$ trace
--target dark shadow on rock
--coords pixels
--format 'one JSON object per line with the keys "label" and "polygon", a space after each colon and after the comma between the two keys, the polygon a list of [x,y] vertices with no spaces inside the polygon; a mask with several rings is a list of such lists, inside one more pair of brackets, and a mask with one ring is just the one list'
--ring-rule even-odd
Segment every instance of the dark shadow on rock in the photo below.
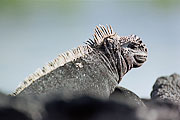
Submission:
{"label": "dark shadow on rock", "polygon": [[[0,120],[56,120],[180,120],[180,107],[176,104],[171,102],[167,102],[154,100],[146,100],[146,107],[134,107],[134,105],[128,104],[124,102],[118,102],[88,97],[81,97],[74,99],[64,99],[57,95],[54,96],[50,98],[49,96],[42,98],[36,98],[33,96],[25,97],[13,97],[2,94],[0,94]],[[126,99],[127,100],[130,98]]]}
{"label": "dark shadow on rock", "polygon": [[92,98],[88,97],[82,97],[80,98],[75,99],[68,101],[63,101],[59,100],[57,101],[55,100],[48,103],[46,105],[47,116],[45,116],[43,120],[60,120],[58,119],[65,120],[139,120],[136,118],[135,109],[129,106],[124,104],[120,104],[110,101],[106,101]]}
{"label": "dark shadow on rock", "polygon": [[11,108],[0,108],[0,120],[33,120],[31,119],[25,114],[15,109]]}
{"label": "dark shadow on rock", "polygon": [[9,96],[2,93],[0,93],[0,120],[32,120],[38,120],[42,119],[42,116],[44,113],[43,103],[42,105],[39,100],[32,96],[26,97],[19,97]]}

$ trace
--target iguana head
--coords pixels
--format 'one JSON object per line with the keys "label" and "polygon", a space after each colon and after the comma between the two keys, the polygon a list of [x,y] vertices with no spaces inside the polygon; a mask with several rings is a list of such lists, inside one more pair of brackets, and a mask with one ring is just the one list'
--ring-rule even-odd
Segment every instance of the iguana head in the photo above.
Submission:
{"label": "iguana head", "polygon": [[125,36],[120,36],[116,34],[118,33],[113,32],[113,30],[111,26],[106,26],[108,27],[102,26],[100,24],[100,27],[96,26],[96,27],[94,35],[94,40],[89,40],[88,42],[91,47],[94,48],[99,51],[106,56],[109,61],[114,69],[119,75],[120,79],[121,80],[124,75],[132,68],[136,68],[139,67],[146,61],[147,57],[147,49],[145,45],[140,38],[135,35]]}
{"label": "iguana head", "polygon": [[[146,61],[147,57],[147,49],[144,43],[142,43],[142,41],[139,37],[135,35],[130,35],[132,36],[125,37],[125,39],[124,37],[120,37],[119,40],[121,44],[121,50],[122,50],[121,52],[124,57],[125,58],[131,62],[133,66],[132,67],[134,68],[139,67]],[[121,38],[124,38],[124,39],[123,39]]]}

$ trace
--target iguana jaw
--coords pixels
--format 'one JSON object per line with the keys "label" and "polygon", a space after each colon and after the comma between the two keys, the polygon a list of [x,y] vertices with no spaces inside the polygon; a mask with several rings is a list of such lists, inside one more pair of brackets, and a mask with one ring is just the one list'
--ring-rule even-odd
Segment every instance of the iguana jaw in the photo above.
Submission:
{"label": "iguana jaw", "polygon": [[134,68],[142,66],[142,65],[147,59],[147,55],[134,55],[134,62],[133,66]]}
{"label": "iguana jaw", "polygon": [[133,65],[129,65],[133,68],[136,68],[142,66],[142,65],[147,59],[147,48],[140,38],[138,36],[134,35],[131,35],[127,37],[124,39],[119,41],[123,41],[121,42],[122,52],[122,56],[123,54],[127,62],[132,64]]}

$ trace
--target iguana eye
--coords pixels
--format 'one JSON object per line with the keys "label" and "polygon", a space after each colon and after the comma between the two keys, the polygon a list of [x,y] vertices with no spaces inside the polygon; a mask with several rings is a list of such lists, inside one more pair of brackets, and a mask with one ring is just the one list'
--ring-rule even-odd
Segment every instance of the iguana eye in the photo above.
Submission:
{"label": "iguana eye", "polygon": [[130,44],[126,47],[133,49],[139,48],[138,47],[138,45],[134,44]]}

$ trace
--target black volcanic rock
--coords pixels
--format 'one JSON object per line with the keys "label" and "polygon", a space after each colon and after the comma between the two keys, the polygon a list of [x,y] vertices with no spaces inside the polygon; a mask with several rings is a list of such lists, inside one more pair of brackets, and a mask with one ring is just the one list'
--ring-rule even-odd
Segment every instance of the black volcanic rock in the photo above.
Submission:
{"label": "black volcanic rock", "polygon": [[146,100],[146,107],[134,106],[133,104],[128,104],[125,102],[118,102],[100,99],[88,97],[81,97],[74,99],[64,99],[57,95],[52,95],[52,97],[47,96],[43,98],[37,98],[33,96],[25,97],[16,97],[8,96],[0,93],[0,120],[180,120],[180,107],[172,102],[167,102],[152,100]]}
{"label": "black volcanic rock", "polygon": [[101,99],[85,96],[78,96],[74,98],[68,91],[62,92],[67,94],[56,93],[47,95],[42,97],[38,96],[10,96],[0,93],[0,120],[180,120],[180,75],[176,74],[172,75],[158,78],[156,82],[153,87],[151,94],[152,99],[141,99],[134,93],[122,87],[117,87],[113,93],[110,96],[109,100],[105,99]]}
{"label": "black volcanic rock", "polygon": [[175,104],[171,102],[164,101],[158,100],[145,100],[147,108],[146,109],[141,107],[137,111],[137,116],[138,116],[140,120],[180,120],[180,109],[179,105]]}
{"label": "black volcanic rock", "polygon": [[11,105],[11,97],[7,96],[4,94],[0,93],[0,120],[31,120],[29,116],[28,118],[28,115],[19,110],[15,108]]}
{"label": "black volcanic rock", "polygon": [[0,108],[0,120],[33,120],[31,119],[25,114],[21,112],[16,109],[9,107],[10,108],[6,107],[8,108]]}
{"label": "black volcanic rock", "polygon": [[169,76],[167,76],[159,77],[156,81],[153,87],[153,89],[151,93],[151,98],[154,99],[158,100],[169,101],[180,104],[180,75],[179,75],[175,73]]}
{"label": "black volcanic rock", "polygon": [[145,107],[145,105],[142,101],[136,94],[129,90],[125,88],[118,86],[120,87],[116,87],[114,91],[110,96],[109,99],[119,103],[123,103],[127,104],[131,106],[138,107]]}
{"label": "black volcanic rock", "polygon": [[53,100],[47,103],[46,103],[45,107],[47,114],[48,115],[44,116],[43,120],[95,120],[180,120],[180,111],[179,106],[173,103],[153,100],[148,100],[146,103],[147,107],[133,107],[135,106],[129,104],[111,101],[107,101],[88,97],[80,97],[82,98],[73,99],[68,101],[60,100]]}
{"label": "black volcanic rock", "polygon": [[55,100],[48,103],[45,106],[47,112],[47,116],[45,116],[43,120],[138,120],[138,118],[136,116],[136,109],[135,109],[132,107],[125,104],[122,104],[110,101],[106,101],[98,99],[96,99],[88,97],[82,97],[80,98],[74,99],[69,101]]}
{"label": "black volcanic rock", "polygon": [[40,101],[35,99],[35,97],[19,97],[9,96],[2,93],[0,93],[0,120],[38,120],[42,119],[43,111],[44,110],[43,106],[40,102]]}

